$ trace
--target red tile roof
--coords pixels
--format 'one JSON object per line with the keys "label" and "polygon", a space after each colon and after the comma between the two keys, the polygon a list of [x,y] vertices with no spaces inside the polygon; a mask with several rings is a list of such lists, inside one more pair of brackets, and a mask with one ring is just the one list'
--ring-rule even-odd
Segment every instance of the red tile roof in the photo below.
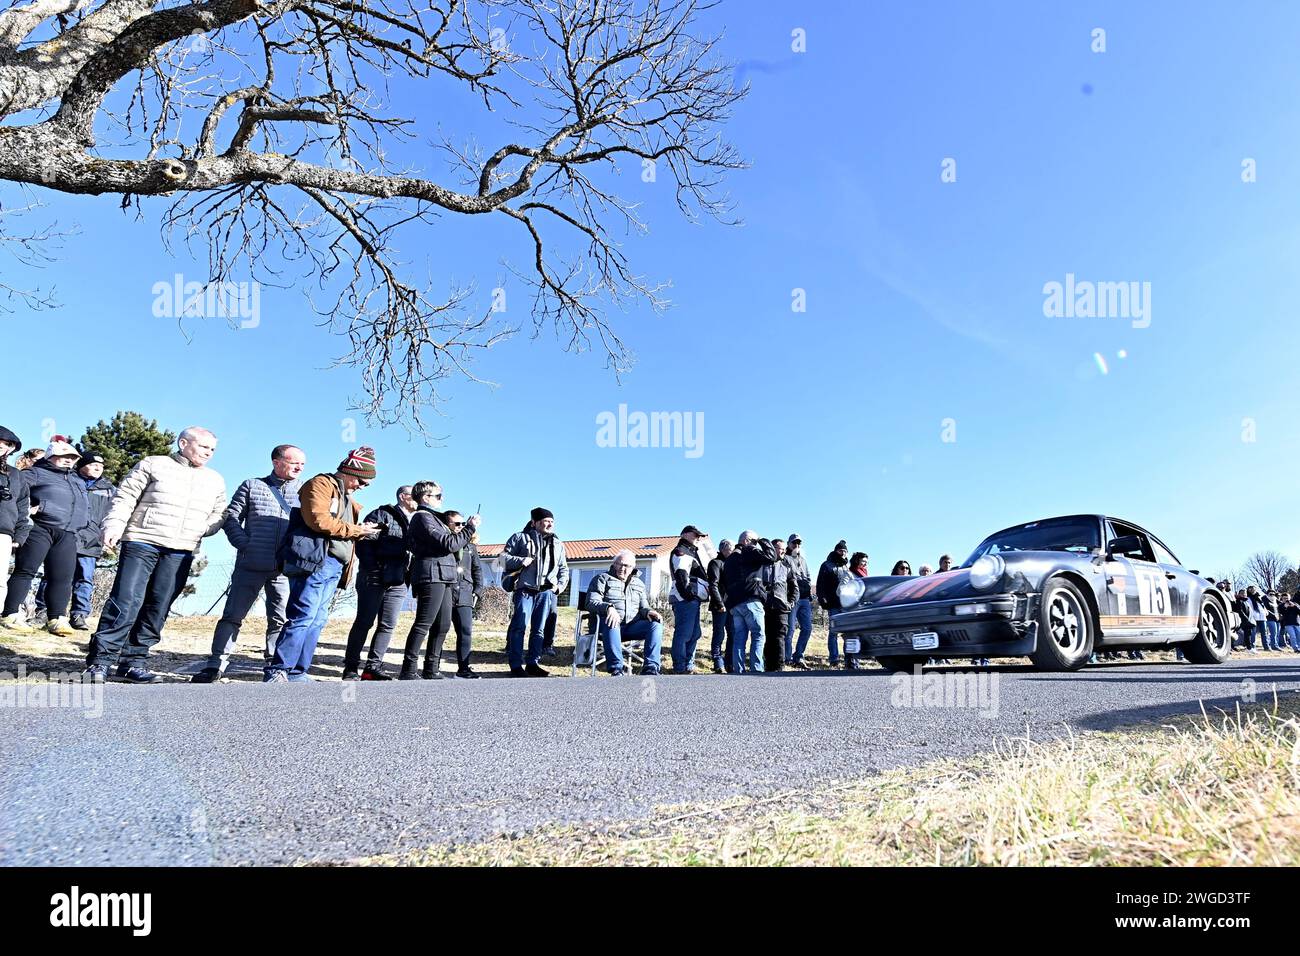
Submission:
{"label": "red tile roof", "polygon": [[[567,561],[600,559],[607,557],[611,559],[620,549],[631,549],[638,558],[654,557],[671,551],[679,539],[678,535],[663,537],[636,537],[605,539],[573,540],[564,541],[565,553]],[[481,558],[490,559],[500,554],[504,547],[503,543],[478,545],[478,551]]]}

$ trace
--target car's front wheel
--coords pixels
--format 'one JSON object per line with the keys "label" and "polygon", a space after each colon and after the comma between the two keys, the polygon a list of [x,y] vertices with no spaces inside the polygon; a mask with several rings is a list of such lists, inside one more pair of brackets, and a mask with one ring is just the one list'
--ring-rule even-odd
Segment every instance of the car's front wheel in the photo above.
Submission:
{"label": "car's front wheel", "polygon": [[1078,587],[1066,579],[1056,578],[1048,581],[1044,587],[1039,612],[1039,623],[1035,651],[1029,656],[1037,669],[1049,671],[1070,671],[1079,669],[1087,662],[1092,652],[1095,631],[1089,607]]}
{"label": "car's front wheel", "polygon": [[1226,661],[1231,652],[1231,634],[1226,615],[1221,605],[1211,597],[1205,597],[1202,603],[1197,635],[1190,641],[1181,645],[1185,656],[1190,662],[1200,664],[1217,664]]}

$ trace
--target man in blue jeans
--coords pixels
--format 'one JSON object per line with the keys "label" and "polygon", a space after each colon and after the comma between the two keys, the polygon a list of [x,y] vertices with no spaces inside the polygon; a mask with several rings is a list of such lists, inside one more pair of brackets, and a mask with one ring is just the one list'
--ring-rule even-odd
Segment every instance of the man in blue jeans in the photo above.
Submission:
{"label": "man in blue jeans", "polygon": [[[513,588],[513,610],[507,633],[507,653],[511,676],[517,677],[546,677],[550,675],[540,665],[547,619],[555,607],[557,595],[568,587],[569,571],[563,543],[554,533],[554,515],[545,508],[533,508],[528,525],[507,540],[502,556],[504,567],[503,583],[510,583]],[[525,659],[525,635],[527,635],[527,655]]]}
{"label": "man in blue jeans", "polygon": [[206,465],[215,452],[217,439],[209,430],[192,425],[181,432],[175,454],[144,457],[123,479],[102,526],[102,543],[108,551],[121,545],[118,568],[111,593],[91,640],[83,680],[106,681],[110,668],[117,664],[117,677],[133,684],[158,683],[161,679],[146,666],[150,648],[157,643],[182,577],[203,537],[213,534],[223,526],[226,508],[225,479]]}
{"label": "man in blue jeans", "polygon": [[[788,537],[786,560],[792,570],[792,574],[798,586],[799,598],[789,612],[787,624],[784,651],[786,662],[796,669],[808,669],[803,659],[812,631],[812,583],[810,573],[802,549],[802,540],[798,534],[792,534]],[[798,638],[794,637],[796,625],[799,631]]]}
{"label": "man in blue jeans", "polygon": [[363,446],[349,453],[333,474],[318,474],[300,487],[298,507],[291,509],[288,530],[280,551],[284,572],[290,582],[285,626],[277,639],[273,656],[264,670],[264,683],[311,681],[310,669],[319,637],[328,619],[330,601],[336,590],[350,581],[356,561],[354,542],[375,538],[381,530],[375,522],[358,523],[362,506],[350,496],[353,492],[368,485],[376,477],[375,454],[372,448]]}
{"label": "man in blue jeans", "polygon": [[635,557],[633,552],[625,549],[617,553],[609,570],[594,577],[588,588],[588,611],[596,616],[599,636],[604,644],[607,670],[611,676],[621,676],[625,673],[623,650],[624,641],[644,641],[642,675],[651,676],[659,674],[661,665],[662,617],[650,608],[642,579],[635,572]]}
{"label": "man in blue jeans", "polygon": [[721,578],[726,559],[733,552],[733,545],[729,540],[724,539],[720,542],[718,555],[709,562],[707,572],[712,622],[712,638],[710,650],[714,674],[730,673],[733,639],[733,627],[722,589]]}
{"label": "man in blue jeans", "polygon": [[747,530],[739,536],[736,547],[724,564],[722,575],[723,589],[732,618],[733,628],[732,673],[739,674],[744,672],[763,673],[764,631],[764,610],[767,594],[763,580],[765,568],[777,560],[775,551],[770,541],[761,538],[753,531]]}
{"label": "man in blue jeans", "polygon": [[678,542],[669,558],[670,586],[669,596],[674,616],[674,630],[671,650],[673,674],[693,674],[696,648],[701,635],[701,615],[702,601],[708,597],[707,572],[696,545],[697,540],[706,535],[693,525],[688,525],[682,531]]}

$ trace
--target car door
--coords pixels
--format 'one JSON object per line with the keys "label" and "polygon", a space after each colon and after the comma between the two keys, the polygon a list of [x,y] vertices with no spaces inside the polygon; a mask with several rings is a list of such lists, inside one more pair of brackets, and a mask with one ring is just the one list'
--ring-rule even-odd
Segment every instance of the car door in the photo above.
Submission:
{"label": "car door", "polygon": [[1204,590],[1203,582],[1183,567],[1175,555],[1158,539],[1148,533],[1147,537],[1153,550],[1156,564],[1168,582],[1170,607],[1169,614],[1172,619],[1169,626],[1178,630],[1182,637],[1194,637],[1199,625],[1200,606]]}
{"label": "car door", "polygon": [[1107,579],[1106,612],[1103,616],[1102,629],[1108,638],[1153,639],[1161,640],[1184,636],[1174,609],[1174,585],[1176,578],[1159,565],[1149,536],[1141,528],[1108,518],[1106,526],[1107,542],[1130,536],[1137,539],[1137,546],[1121,553],[1110,554],[1108,550],[1104,567]]}

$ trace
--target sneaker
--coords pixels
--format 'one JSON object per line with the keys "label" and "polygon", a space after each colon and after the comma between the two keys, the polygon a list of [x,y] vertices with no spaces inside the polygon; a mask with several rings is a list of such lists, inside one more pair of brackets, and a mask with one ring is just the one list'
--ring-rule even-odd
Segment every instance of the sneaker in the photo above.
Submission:
{"label": "sneaker", "polygon": [[455,677],[462,679],[480,679],[482,675],[478,674],[471,667],[467,666],[457,670]]}
{"label": "sneaker", "polygon": [[622,669],[616,669],[608,672],[608,676],[613,677],[620,677],[625,676],[626,671]]}
{"label": "sneaker", "polygon": [[83,683],[105,683],[108,678],[108,666],[104,664],[90,664],[82,673],[81,678]]}
{"label": "sneaker", "polygon": [[374,669],[368,667],[362,673],[360,677],[361,681],[389,681],[394,680],[392,676],[385,673],[382,670]]}
{"label": "sneaker", "polygon": [[537,664],[528,664],[524,670],[525,676],[534,677],[546,677],[550,676],[548,672]]}
{"label": "sneaker", "polygon": [[74,636],[76,632],[72,627],[67,617],[60,617],[48,621],[44,629],[51,634],[62,637]]}
{"label": "sneaker", "polygon": [[513,677],[525,677],[530,676],[524,667],[512,667],[509,674]]}
{"label": "sneaker", "polygon": [[31,634],[35,633],[35,629],[24,622],[18,613],[0,617],[0,628],[16,633],[25,634]]}
{"label": "sneaker", "polygon": [[84,616],[78,615],[73,615],[70,619],[70,624],[73,629],[81,631],[88,631],[90,628]]}
{"label": "sneaker", "polygon": [[289,678],[286,672],[282,670],[276,669],[264,674],[263,683],[273,683],[288,682]]}
{"label": "sneaker", "polygon": [[420,673],[412,669],[403,668],[399,673],[397,680],[408,681],[420,681],[424,679],[420,674]]}
{"label": "sneaker", "polygon": [[726,673],[725,667],[721,659],[713,660],[713,667],[712,672],[715,674],[722,674]]}
{"label": "sneaker", "polygon": [[441,680],[446,678],[440,670],[424,670],[421,675],[422,679],[427,680]]}
{"label": "sneaker", "polygon": [[348,668],[343,671],[341,680],[346,681],[357,681],[361,680],[361,676],[356,668]]}
{"label": "sneaker", "polygon": [[661,673],[658,667],[648,666],[641,669],[639,673],[642,676],[660,676]]}
{"label": "sneaker", "polygon": [[298,674],[288,674],[287,677],[288,682],[315,682],[315,679],[305,673],[300,673]]}
{"label": "sneaker", "polygon": [[791,659],[790,664],[791,668],[798,670],[810,670],[809,665],[801,658],[797,657]]}
{"label": "sneaker", "polygon": [[136,664],[120,663],[117,669],[116,676],[119,680],[134,684],[154,684],[162,682],[162,677],[151,671],[143,664]]}
{"label": "sneaker", "polygon": [[191,683],[200,684],[211,684],[217,682],[220,677],[220,672],[218,668],[206,667],[191,678]]}

